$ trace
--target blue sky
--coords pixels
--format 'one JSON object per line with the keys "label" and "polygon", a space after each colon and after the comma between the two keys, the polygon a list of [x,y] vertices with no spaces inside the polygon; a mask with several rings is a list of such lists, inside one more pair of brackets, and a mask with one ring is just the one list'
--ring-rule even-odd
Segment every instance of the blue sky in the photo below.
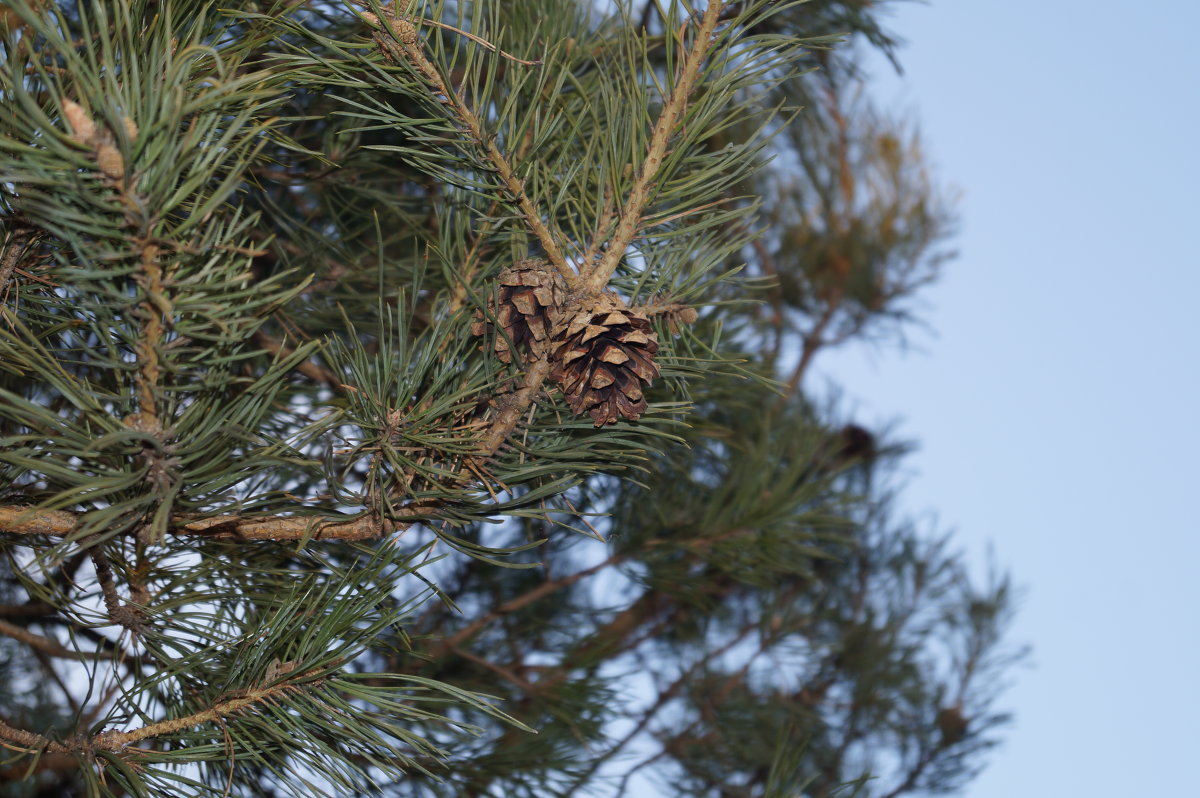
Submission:
{"label": "blue sky", "polygon": [[817,361],[815,379],[843,384],[863,421],[898,422],[898,435],[921,444],[910,460],[904,503],[911,512],[934,511],[981,567],[989,544],[1025,591],[1012,639],[1035,647],[1030,666],[1019,671],[1004,703],[1017,717],[986,772],[964,792],[967,797],[1084,796],[1091,798],[1195,794],[1200,730],[1200,526],[1197,522],[1200,370],[1200,199],[1200,45],[1200,3],[995,0],[935,0],[931,4],[899,3],[890,26],[909,42],[900,54],[906,74],[895,79],[881,63],[875,70],[876,95],[891,107],[911,110],[940,176],[963,191],[959,257],[926,295],[929,335],[914,330],[914,349],[849,349]]}

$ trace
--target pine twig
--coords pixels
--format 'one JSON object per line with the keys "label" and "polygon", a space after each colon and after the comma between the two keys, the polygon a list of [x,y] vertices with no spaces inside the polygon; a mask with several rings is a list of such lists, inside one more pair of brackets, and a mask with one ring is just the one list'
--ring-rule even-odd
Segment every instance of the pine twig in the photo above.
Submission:
{"label": "pine twig", "polygon": [[[525,192],[523,181],[517,177],[511,163],[484,129],[482,122],[458,92],[446,84],[437,68],[425,54],[423,43],[412,21],[404,16],[396,15],[394,8],[387,24],[396,41],[376,33],[375,39],[384,55],[394,62],[403,60],[425,79],[434,94],[451,107],[475,144],[481,148],[496,170],[509,194],[516,202],[529,229],[538,240],[551,264],[571,285],[578,281],[578,276],[574,268],[568,264],[561,248],[542,218],[541,212]],[[480,456],[487,457],[495,453],[516,427],[550,373],[551,364],[543,357],[531,365],[519,390],[509,398],[481,441]],[[367,23],[383,28],[383,22],[371,12],[361,12]]]}
{"label": "pine twig", "polygon": [[[481,121],[458,93],[448,86],[423,50],[423,43],[412,21],[400,15],[386,20],[395,40],[376,33],[376,40],[387,58],[405,61],[425,79],[432,91],[450,105],[474,142],[481,147],[524,214],[525,221],[557,269],[575,285],[579,280],[506,157],[484,129]],[[604,255],[587,276],[586,289],[595,293],[603,289],[639,226],[652,183],[659,170],[671,136],[682,113],[711,44],[723,4],[715,1],[706,11],[668,101],[658,119],[645,160]],[[223,516],[189,521],[173,518],[170,527],[175,534],[198,535],[227,540],[371,539],[404,527],[403,523],[366,517],[345,521],[315,520],[309,517],[253,518]],[[534,401],[552,368],[544,357],[531,363],[519,389],[507,398],[482,439],[477,457],[486,458],[496,453],[511,434]],[[42,512],[24,508],[0,507],[0,532],[68,536],[76,526],[76,515],[62,511]],[[152,345],[138,355],[145,357],[139,382],[143,401],[142,413],[153,413],[152,386],[157,380],[157,356]],[[155,251],[144,252],[143,264],[154,277]],[[382,29],[382,20],[368,12],[361,12],[368,22]],[[146,332],[150,338],[162,325],[152,323]],[[147,308],[152,322],[160,318],[152,312],[158,308]],[[427,508],[413,508],[414,518]],[[148,286],[150,295],[155,296],[154,286]]]}
{"label": "pine twig", "polygon": [[548,359],[544,356],[531,363],[519,389],[515,393],[502,398],[502,407],[482,440],[480,452],[482,456],[487,457],[495,453],[516,427],[524,413],[529,408],[552,368]]}
{"label": "pine twig", "polygon": [[699,659],[681,673],[670,685],[659,691],[658,697],[653,704],[646,709],[637,723],[627,734],[590,762],[587,768],[575,782],[575,786],[580,786],[605,763],[618,754],[646,728],[658,713],[686,687],[701,669],[716,661],[745,640],[753,630],[753,627],[747,627],[725,644]]}
{"label": "pine twig", "polygon": [[592,239],[580,260],[581,264],[590,264],[594,263],[604,242],[608,238],[609,233],[616,221],[617,212],[612,183],[605,185],[603,196],[603,205],[597,220]]}
{"label": "pine twig", "polygon": [[[342,384],[340,379],[334,373],[320,365],[312,359],[308,359],[296,364],[295,370],[312,380],[326,385],[336,391],[341,390]],[[253,341],[264,350],[275,356],[283,358],[291,355],[295,350],[283,342],[260,329],[253,334]]]}
{"label": "pine twig", "polygon": [[781,404],[797,392],[802,381],[816,354],[827,342],[824,338],[825,331],[831,323],[840,304],[840,300],[836,297],[826,305],[821,315],[810,330],[804,334],[802,341],[801,357],[786,383],[786,392],[780,399]]}
{"label": "pine twig", "polygon": [[117,590],[114,575],[105,553],[99,548],[93,548],[90,553],[102,593],[104,603],[110,619],[113,623],[124,627],[135,633],[139,632],[142,627],[141,613],[135,606],[122,602]]}
{"label": "pine twig", "polygon": [[0,258],[0,301],[6,297],[10,281],[22,254],[28,244],[32,241],[33,233],[27,228],[17,226],[8,239],[3,254]]}
{"label": "pine twig", "polygon": [[46,751],[53,753],[69,753],[71,749],[44,736],[33,732],[12,727],[0,719],[0,739],[9,743],[3,747],[31,754]]}
{"label": "pine twig", "polygon": [[[484,215],[482,224],[473,234],[473,241],[463,264],[461,276],[454,286],[449,306],[449,313],[457,312],[464,304],[467,294],[467,289],[484,255],[489,249],[486,242],[492,231],[501,221],[495,216],[500,206],[500,199],[494,199]],[[533,129],[529,128],[512,156],[512,160],[519,161],[525,157],[533,143]]]}
{"label": "pine twig", "polygon": [[720,0],[711,0],[696,32],[693,45],[680,69],[678,77],[654,127],[646,156],[637,174],[615,230],[600,261],[587,269],[583,279],[585,291],[595,293],[604,289],[642,224],[642,215],[649,200],[652,187],[660,169],[671,138],[684,111],[704,60],[712,43],[712,37],[725,6]]}
{"label": "pine twig", "polygon": [[258,704],[269,702],[272,698],[299,690],[292,682],[325,672],[329,666],[319,666],[281,683],[242,691],[240,695],[218,702],[203,710],[184,717],[161,721],[127,732],[110,731],[97,734],[85,743],[89,748],[113,751],[146,739],[170,734],[205,723],[219,721]]}
{"label": "pine twig", "polygon": [[42,670],[59,689],[71,712],[73,717],[80,717],[82,713],[82,707],[79,702],[54,667],[54,663],[46,652],[35,650],[34,654]]}
{"label": "pine twig", "polygon": [[422,19],[422,24],[432,24],[443,29],[459,34],[481,45],[490,51],[516,63],[528,66],[539,66],[544,63],[540,60],[527,60],[521,59],[500,49],[486,40],[467,31],[436,20]]}
{"label": "pine twig", "polygon": [[41,602],[32,602],[30,603],[11,605],[0,605],[0,618],[8,617],[29,618],[39,618],[53,614],[57,611],[52,605]]}
{"label": "pine twig", "polygon": [[512,684],[518,687],[527,694],[535,693],[538,689],[536,685],[521,677],[511,669],[475,654],[468,650],[458,647],[451,647],[451,651],[454,655],[471,662],[496,674]]}
{"label": "pine twig", "polygon": [[130,731],[108,731],[75,741],[69,745],[54,741],[42,735],[9,726],[0,719],[0,739],[10,743],[7,747],[29,753],[44,751],[55,753],[85,753],[95,751],[118,751],[132,744],[151,738],[170,734],[206,723],[220,721],[256,705],[265,703],[278,696],[299,690],[295,682],[324,673],[329,666],[323,665],[293,676],[284,682],[242,691],[237,695],[218,702],[205,709],[183,717],[161,721]]}
{"label": "pine twig", "polygon": [[136,379],[141,423],[151,430],[161,431],[162,425],[157,413],[157,389],[162,370],[159,353],[164,333],[164,319],[170,306],[164,291],[162,267],[158,262],[158,245],[148,242],[142,244],[140,262],[146,296],[141,306],[145,324],[135,347],[139,366]]}
{"label": "pine twig", "polygon": [[881,798],[897,798],[905,793],[912,791],[917,785],[918,781],[925,771],[933,762],[936,757],[937,749],[924,748],[917,760],[909,770],[904,781]]}
{"label": "pine twig", "polygon": [[[426,56],[421,38],[413,22],[405,16],[394,15],[386,20],[395,41],[376,33],[375,38],[385,56],[394,62],[401,58],[424,78],[436,96],[451,107],[475,144],[482,149],[487,158],[495,168],[509,194],[516,202],[529,228],[537,238],[551,263],[569,281],[578,279],[575,271],[567,262],[562,250],[542,218],[540,211],[525,192],[523,181],[517,177],[512,165],[484,129],[483,123],[458,92],[446,84],[437,68]],[[369,24],[383,28],[382,21],[371,12],[360,12]]]}

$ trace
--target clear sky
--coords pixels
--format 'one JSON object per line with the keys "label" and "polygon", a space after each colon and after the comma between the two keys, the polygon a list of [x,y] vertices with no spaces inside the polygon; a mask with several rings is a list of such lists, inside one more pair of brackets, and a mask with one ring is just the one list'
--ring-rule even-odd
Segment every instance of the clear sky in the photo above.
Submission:
{"label": "clear sky", "polygon": [[982,563],[988,543],[1026,591],[1012,637],[1036,649],[1004,702],[1018,716],[986,772],[965,791],[966,798],[1200,796],[1200,525],[1197,521],[1200,438],[1200,253],[1200,3],[1189,0],[935,0],[927,5],[899,3],[889,21],[906,42],[901,80],[876,69],[878,96],[914,112],[940,176],[963,190],[960,257],[926,295],[932,336],[916,330],[914,352],[850,350],[817,361],[815,378],[843,383],[865,421],[900,421],[898,432],[922,447],[910,459],[905,504],[913,511],[934,510],[974,561]]}

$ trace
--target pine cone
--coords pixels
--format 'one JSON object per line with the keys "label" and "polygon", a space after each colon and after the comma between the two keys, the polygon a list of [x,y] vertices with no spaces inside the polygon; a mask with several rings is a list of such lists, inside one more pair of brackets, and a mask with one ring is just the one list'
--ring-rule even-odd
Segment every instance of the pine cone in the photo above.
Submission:
{"label": "pine cone", "polygon": [[[536,356],[545,352],[549,340],[550,316],[565,298],[567,287],[562,277],[541,259],[526,259],[501,272],[498,279],[499,287],[495,317],[506,335],[496,335],[494,347],[499,358],[506,363],[513,361],[510,343],[519,352],[526,349]],[[492,332],[495,326],[478,312],[472,327],[472,334],[479,335]]]}
{"label": "pine cone", "polygon": [[658,350],[658,341],[647,317],[639,311],[631,310],[617,295],[607,292],[597,296],[587,297],[565,308],[555,316],[552,328],[551,355],[554,365],[549,377],[557,382],[572,410],[578,415],[589,413],[597,427],[616,422],[619,418],[636,419],[647,409],[642,391],[660,374],[653,357]]}

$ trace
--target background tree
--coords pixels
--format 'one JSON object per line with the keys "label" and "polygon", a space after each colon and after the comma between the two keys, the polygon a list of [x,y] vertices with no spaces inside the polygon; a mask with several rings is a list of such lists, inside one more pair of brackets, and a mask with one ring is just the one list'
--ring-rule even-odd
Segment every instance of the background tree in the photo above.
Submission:
{"label": "background tree", "polygon": [[0,547],[1,788],[8,795],[604,795],[651,789],[670,795],[879,795],[950,791],[971,778],[1004,718],[992,705],[1013,652],[1001,640],[1012,597],[1004,576],[975,586],[946,541],[892,514],[890,471],[904,448],[845,418],[802,385],[820,349],[901,330],[917,289],[936,276],[950,219],[910,130],[869,107],[850,40],[893,51],[871,2],[652,4],[598,10],[579,2],[362,4],[144,0],[140,2],[6,3],[0,80]]}

